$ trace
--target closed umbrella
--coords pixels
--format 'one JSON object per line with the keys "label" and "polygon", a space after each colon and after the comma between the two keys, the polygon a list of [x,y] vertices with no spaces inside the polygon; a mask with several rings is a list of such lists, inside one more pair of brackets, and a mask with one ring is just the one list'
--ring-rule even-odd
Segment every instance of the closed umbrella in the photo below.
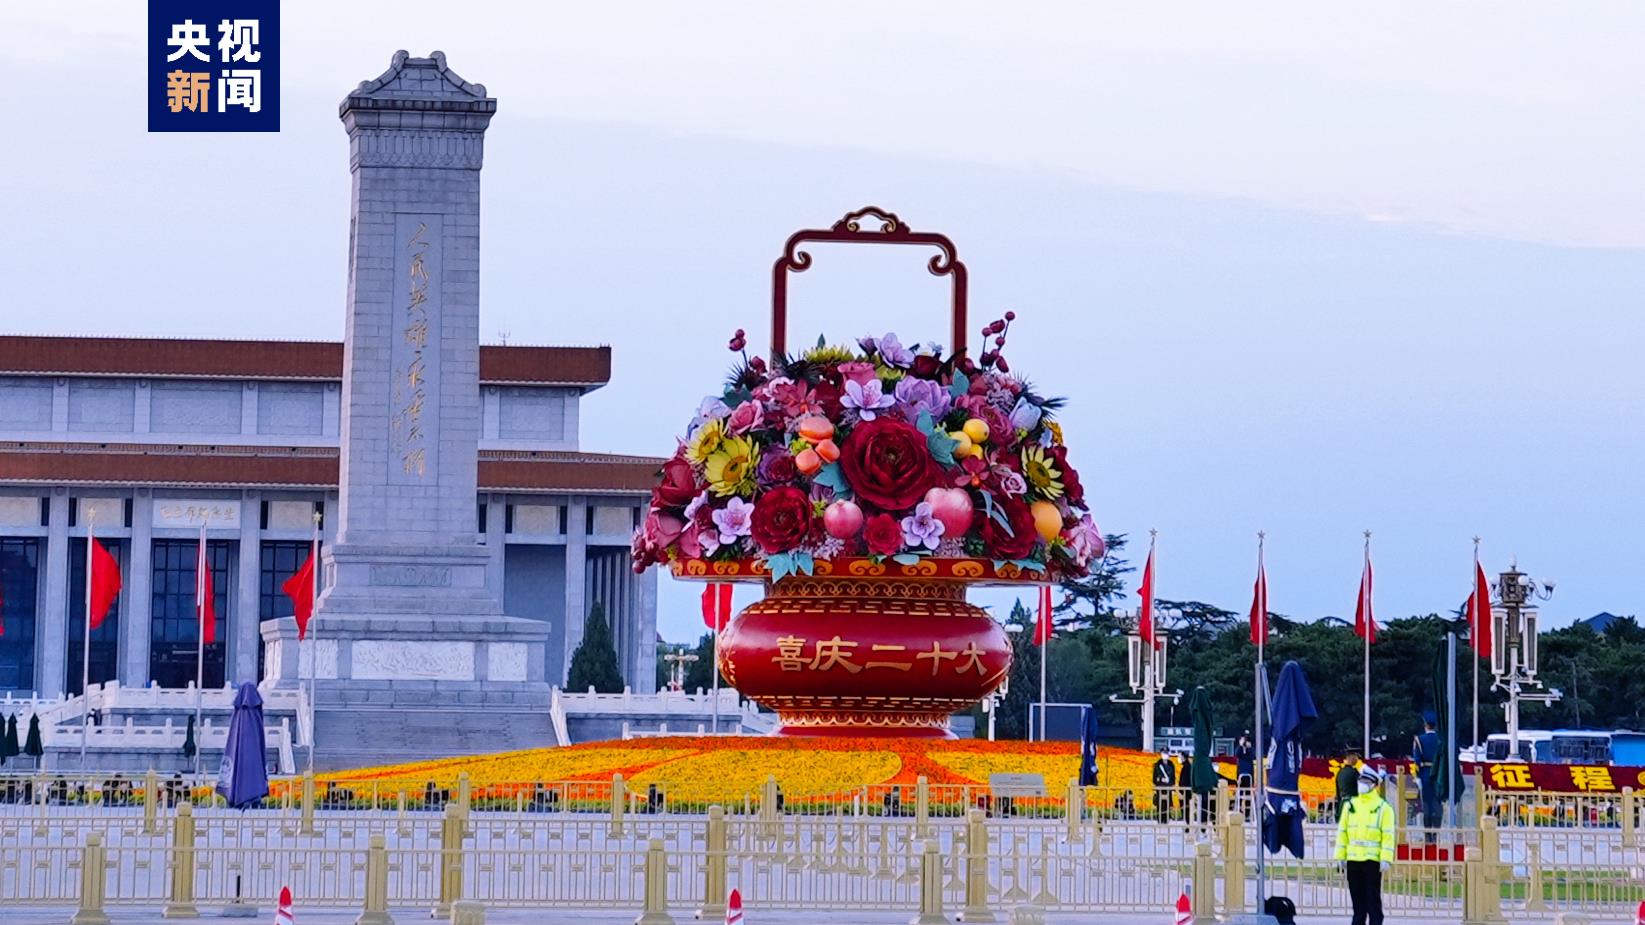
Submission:
{"label": "closed umbrella", "polygon": [[1273,734],[1270,765],[1266,777],[1266,804],[1264,808],[1262,828],[1263,842],[1269,852],[1276,853],[1287,847],[1296,858],[1304,857],[1304,823],[1306,815],[1298,790],[1303,758],[1302,739],[1319,716],[1305,675],[1298,662],[1290,661],[1284,665],[1272,702],[1271,715]]}
{"label": "closed umbrella", "polygon": [[261,801],[269,792],[265,759],[263,703],[255,685],[244,681],[237,691],[216,786],[216,790],[230,807],[244,809]]}
{"label": "closed umbrella", "polygon": [[197,754],[198,750],[195,734],[195,722],[194,718],[191,714],[187,719],[185,739],[182,745],[182,751],[185,757],[192,759]]}
{"label": "closed umbrella", "polygon": [[1081,760],[1079,776],[1079,785],[1083,787],[1098,785],[1097,751],[1098,721],[1095,708],[1085,705],[1082,709]]}
{"label": "closed umbrella", "polygon": [[23,754],[38,759],[42,757],[44,753],[43,744],[38,715],[31,715],[28,728],[26,740],[22,750]]}
{"label": "closed umbrella", "polygon": [[0,765],[7,758],[15,757],[21,754],[21,750],[19,742],[16,716],[14,715],[4,721],[0,730]]}
{"label": "closed umbrella", "polygon": [[1451,694],[1446,691],[1451,666],[1447,663],[1449,652],[1449,642],[1442,639],[1437,648],[1433,670],[1432,689],[1437,736],[1442,755],[1434,763],[1433,781],[1436,795],[1440,803],[1454,802],[1458,799],[1457,777],[1458,769],[1450,764],[1445,745],[1449,742],[1449,726]]}
{"label": "closed umbrella", "polygon": [[1203,686],[1197,686],[1190,698],[1189,707],[1193,732],[1193,766],[1190,785],[1195,793],[1207,794],[1215,789],[1218,777],[1215,765],[1211,758],[1213,739],[1214,717],[1211,697]]}

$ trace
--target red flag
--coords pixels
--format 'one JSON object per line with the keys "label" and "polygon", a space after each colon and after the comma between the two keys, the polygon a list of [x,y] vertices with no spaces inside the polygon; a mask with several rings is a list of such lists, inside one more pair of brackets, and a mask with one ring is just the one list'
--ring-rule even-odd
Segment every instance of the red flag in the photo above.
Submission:
{"label": "red flag", "polygon": [[1141,598],[1141,606],[1139,614],[1139,635],[1149,645],[1159,648],[1156,640],[1153,616],[1154,608],[1154,551],[1151,547],[1138,593]]}
{"label": "red flag", "polygon": [[1174,925],[1191,925],[1194,918],[1186,884],[1175,905]]}
{"label": "red flag", "polygon": [[1259,557],[1259,570],[1254,586],[1253,600],[1250,613],[1250,632],[1251,640],[1254,645],[1264,645],[1267,641],[1269,632],[1268,617],[1268,596],[1264,566]]}
{"label": "red flag", "polygon": [[1376,626],[1372,609],[1373,583],[1373,573],[1371,561],[1367,550],[1359,591],[1355,614],[1355,634],[1370,643],[1376,642]]}
{"label": "red flag", "polygon": [[317,550],[312,543],[310,555],[293,575],[288,578],[281,586],[281,590],[292,600],[300,641],[305,638],[308,624],[312,615],[315,592],[315,563]]}
{"label": "red flag", "polygon": [[1045,645],[1052,638],[1054,631],[1051,598],[1051,587],[1047,584],[1040,589],[1039,609],[1033,642],[1037,645]]}
{"label": "red flag", "polygon": [[740,925],[744,922],[742,898],[739,889],[733,889],[729,895],[726,907],[725,925]]}
{"label": "red flag", "polygon": [[214,592],[212,570],[209,563],[204,527],[202,527],[198,546],[197,561],[196,602],[201,644],[210,645],[215,643],[215,628],[216,618],[214,606]]}
{"label": "red flag", "polygon": [[729,623],[732,607],[732,585],[728,583],[712,583],[705,586],[701,600],[704,625],[716,632],[722,632]]}
{"label": "red flag", "polygon": [[89,607],[90,628],[94,630],[102,625],[107,612],[116,599],[122,586],[118,563],[96,538],[91,538],[91,565]]}
{"label": "red flag", "polygon": [[1484,659],[1492,658],[1494,625],[1492,618],[1490,590],[1486,575],[1481,565],[1476,561],[1475,589],[1470,598],[1470,630],[1471,640],[1478,656]]}

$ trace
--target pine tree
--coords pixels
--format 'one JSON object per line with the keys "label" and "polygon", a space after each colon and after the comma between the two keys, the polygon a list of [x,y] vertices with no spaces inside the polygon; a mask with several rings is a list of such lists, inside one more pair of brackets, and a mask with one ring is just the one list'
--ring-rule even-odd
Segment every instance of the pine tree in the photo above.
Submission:
{"label": "pine tree", "polygon": [[621,693],[624,685],[610,631],[601,603],[595,602],[586,621],[583,639],[573,654],[566,684],[568,691],[583,692],[591,687],[598,693]]}

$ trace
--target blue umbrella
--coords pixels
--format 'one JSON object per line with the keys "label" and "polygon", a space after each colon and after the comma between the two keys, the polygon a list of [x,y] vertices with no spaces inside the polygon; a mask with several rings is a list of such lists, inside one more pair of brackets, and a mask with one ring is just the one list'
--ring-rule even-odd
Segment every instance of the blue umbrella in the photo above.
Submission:
{"label": "blue umbrella", "polygon": [[243,682],[236,693],[229,730],[215,789],[231,807],[243,809],[259,802],[269,793],[265,756],[263,702],[254,683]]}
{"label": "blue umbrella", "polygon": [[1305,674],[1296,661],[1284,664],[1271,706],[1272,734],[1271,764],[1267,772],[1266,800],[1262,826],[1263,842],[1269,852],[1276,853],[1287,847],[1296,858],[1304,857],[1304,824],[1306,813],[1300,799],[1298,786],[1303,763],[1302,738],[1318,717]]}
{"label": "blue umbrella", "polygon": [[1097,752],[1098,720],[1095,709],[1085,705],[1082,709],[1081,760],[1079,776],[1079,786],[1094,786],[1098,785]]}

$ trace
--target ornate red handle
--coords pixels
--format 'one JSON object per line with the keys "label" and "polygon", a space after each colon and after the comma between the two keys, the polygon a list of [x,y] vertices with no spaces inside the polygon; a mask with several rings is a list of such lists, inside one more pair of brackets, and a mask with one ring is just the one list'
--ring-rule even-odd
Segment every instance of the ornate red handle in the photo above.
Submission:
{"label": "ornate red handle", "polygon": [[[771,353],[773,362],[779,361],[786,352],[787,288],[788,273],[806,271],[812,264],[811,254],[797,247],[804,242],[829,242],[930,245],[940,250],[926,265],[933,276],[952,276],[952,315],[951,346],[956,355],[963,353],[966,346],[967,288],[967,269],[957,256],[954,244],[947,236],[939,233],[917,233],[908,228],[896,215],[874,206],[868,206],[846,215],[829,229],[803,229],[788,237],[783,253],[776,261],[773,268],[771,333]],[[864,217],[878,228],[864,228]]]}

